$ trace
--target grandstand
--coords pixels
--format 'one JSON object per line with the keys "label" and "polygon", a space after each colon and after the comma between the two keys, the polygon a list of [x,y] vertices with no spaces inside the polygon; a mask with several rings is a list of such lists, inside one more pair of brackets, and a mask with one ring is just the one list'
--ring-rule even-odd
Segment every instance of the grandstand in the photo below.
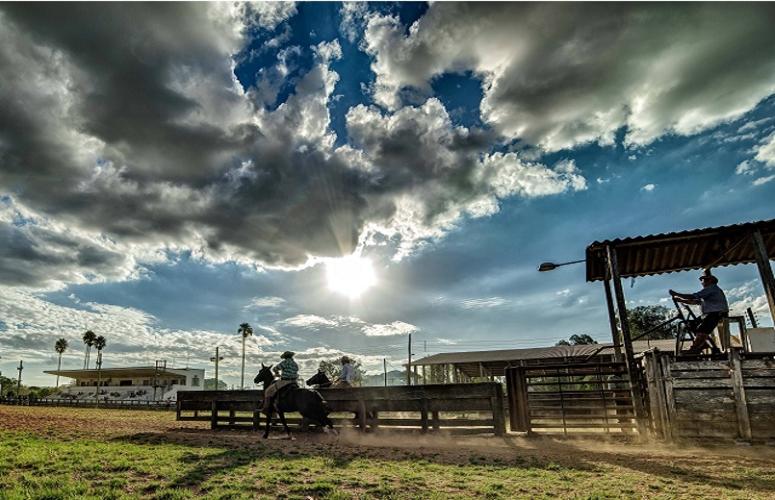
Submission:
{"label": "grandstand", "polygon": [[177,400],[177,390],[202,390],[204,385],[204,369],[144,366],[135,367],[71,370],[51,370],[44,373],[74,379],[68,384],[60,387],[59,392],[50,397],[77,400],[94,399],[98,390],[100,400],[169,401]]}

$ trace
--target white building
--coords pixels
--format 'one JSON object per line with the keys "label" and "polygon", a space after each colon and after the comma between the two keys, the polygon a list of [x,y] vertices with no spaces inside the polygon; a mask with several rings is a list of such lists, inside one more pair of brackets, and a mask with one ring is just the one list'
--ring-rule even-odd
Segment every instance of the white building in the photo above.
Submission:
{"label": "white building", "polygon": [[140,401],[155,400],[177,400],[177,390],[202,390],[204,385],[204,370],[189,368],[167,368],[148,366],[143,367],[109,368],[77,370],[51,370],[44,373],[73,379],[71,383],[60,387],[58,394],[52,397],[65,397],[73,399],[95,399],[95,391],[99,390],[99,398],[110,400],[136,400]]}

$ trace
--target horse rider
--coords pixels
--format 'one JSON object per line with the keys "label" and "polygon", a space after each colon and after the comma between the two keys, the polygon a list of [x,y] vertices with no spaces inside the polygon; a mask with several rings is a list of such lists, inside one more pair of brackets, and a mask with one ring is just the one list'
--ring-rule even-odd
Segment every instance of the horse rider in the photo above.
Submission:
{"label": "horse rider", "polygon": [[687,352],[693,354],[698,354],[704,349],[711,334],[718,324],[728,313],[728,304],[725,294],[718,285],[718,279],[710,273],[706,273],[699,278],[702,284],[703,288],[697,292],[686,294],[669,290],[670,295],[680,302],[701,306],[702,314],[701,322],[696,329],[696,336],[691,347]]}
{"label": "horse rider", "polygon": [[343,356],[341,359],[342,369],[341,373],[336,382],[334,383],[334,387],[342,388],[351,387],[353,386],[354,379],[355,375],[355,371],[351,361],[348,356]]}
{"label": "horse rider", "polygon": [[282,361],[273,368],[274,374],[280,376],[279,380],[275,380],[266,390],[263,408],[263,412],[268,412],[272,406],[274,398],[278,394],[280,390],[289,385],[297,383],[299,367],[293,359],[295,353],[290,351],[285,351],[281,356]]}

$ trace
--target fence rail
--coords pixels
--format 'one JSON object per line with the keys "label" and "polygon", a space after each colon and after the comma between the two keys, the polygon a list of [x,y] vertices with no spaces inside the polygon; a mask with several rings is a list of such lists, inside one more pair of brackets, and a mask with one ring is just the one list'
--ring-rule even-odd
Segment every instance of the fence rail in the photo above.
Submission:
{"label": "fence rail", "polygon": [[[502,436],[505,432],[505,418],[503,408],[503,392],[500,384],[487,382],[478,384],[448,384],[409,386],[324,389],[319,391],[329,406],[335,426],[354,426],[364,430],[383,427],[413,429],[423,432],[442,430],[463,433],[492,433]],[[210,421],[211,428],[228,427],[246,427],[257,429],[263,416],[260,412],[263,396],[263,391],[178,391],[177,418],[182,421]],[[287,420],[289,425],[305,425],[301,418],[292,414]]]}
{"label": "fence rail", "polygon": [[45,398],[41,399],[12,399],[0,400],[0,404],[23,406],[49,406],[64,407],[87,408],[128,409],[153,410],[160,410],[171,411],[176,409],[176,403],[173,401],[151,401],[129,400],[113,400],[105,401],[103,400],[98,403],[93,400],[75,400],[63,398]]}

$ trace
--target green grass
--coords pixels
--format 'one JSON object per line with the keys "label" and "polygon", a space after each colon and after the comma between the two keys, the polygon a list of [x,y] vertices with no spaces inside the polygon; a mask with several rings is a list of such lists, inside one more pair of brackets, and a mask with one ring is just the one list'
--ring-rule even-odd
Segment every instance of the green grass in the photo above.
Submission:
{"label": "green grass", "polygon": [[175,430],[168,432],[78,435],[66,430],[40,433],[35,419],[23,429],[4,430],[3,419],[9,417],[0,413],[0,499],[137,498],[173,499],[194,498],[232,499],[245,498],[462,498],[775,498],[775,460],[725,456],[658,453],[653,456],[628,449],[599,451],[567,443],[551,444],[552,451],[541,451],[540,442],[523,447],[501,447],[497,454],[486,447],[469,453],[464,450],[375,447],[332,441],[263,442],[256,435],[201,429]]}

